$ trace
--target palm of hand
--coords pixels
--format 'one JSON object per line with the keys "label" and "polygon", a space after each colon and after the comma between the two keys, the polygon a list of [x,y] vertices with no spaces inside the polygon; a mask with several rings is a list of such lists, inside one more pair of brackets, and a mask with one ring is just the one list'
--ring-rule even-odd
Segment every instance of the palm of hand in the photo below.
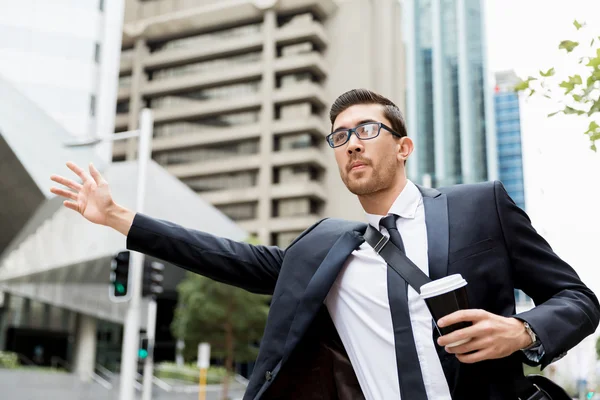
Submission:
{"label": "palm of hand", "polygon": [[105,224],[106,214],[103,210],[106,210],[109,206],[112,198],[108,184],[102,183],[99,185],[94,182],[87,181],[83,186],[82,190],[78,193],[77,200],[77,211],[85,218],[91,222],[99,224]]}

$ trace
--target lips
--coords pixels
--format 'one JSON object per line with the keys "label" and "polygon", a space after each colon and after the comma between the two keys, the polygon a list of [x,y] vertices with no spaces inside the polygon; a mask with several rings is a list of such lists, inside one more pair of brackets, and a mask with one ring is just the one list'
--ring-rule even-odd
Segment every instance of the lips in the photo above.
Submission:
{"label": "lips", "polygon": [[367,165],[368,164],[362,161],[356,161],[352,163],[351,163],[348,169],[348,170],[352,170],[357,169],[363,167]]}

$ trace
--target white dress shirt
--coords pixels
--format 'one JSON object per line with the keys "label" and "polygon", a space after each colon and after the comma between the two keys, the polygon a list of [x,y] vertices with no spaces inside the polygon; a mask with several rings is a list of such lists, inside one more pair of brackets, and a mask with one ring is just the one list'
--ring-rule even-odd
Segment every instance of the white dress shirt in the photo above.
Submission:
{"label": "white dress shirt", "polygon": [[[399,380],[396,359],[392,321],[388,297],[387,276],[387,263],[365,242],[349,256],[327,296],[325,302],[334,324],[346,349],[362,390],[367,400],[400,399]],[[448,386],[434,345],[432,333],[432,317],[424,302],[413,288],[409,286],[408,297],[408,304],[415,344],[427,393],[429,400],[451,400]],[[418,188],[409,180],[388,213],[400,216],[397,220],[397,226],[403,240],[407,256],[428,275],[428,252],[425,216],[422,196]],[[385,216],[366,214],[369,223],[379,229],[379,220]],[[380,229],[384,235],[390,236],[385,228]],[[388,288],[394,290],[404,290],[404,288]]]}

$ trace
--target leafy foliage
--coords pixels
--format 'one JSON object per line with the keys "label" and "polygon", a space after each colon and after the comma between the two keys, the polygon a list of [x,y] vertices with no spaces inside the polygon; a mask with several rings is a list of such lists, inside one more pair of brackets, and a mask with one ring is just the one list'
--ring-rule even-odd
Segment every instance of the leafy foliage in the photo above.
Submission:
{"label": "leafy foliage", "polygon": [[[566,52],[567,61],[570,61],[569,72],[563,71],[567,77],[557,78],[557,71],[554,67],[540,71],[538,77],[530,76],[520,81],[515,87],[516,91],[533,95],[538,92],[545,97],[557,101],[560,105],[560,109],[548,115],[551,116],[559,114],[580,116],[591,119],[588,127],[584,134],[588,136],[591,143],[590,147],[593,151],[597,151],[596,142],[600,138],[600,38],[589,32],[587,25],[576,20],[573,23],[578,35],[583,37],[580,41],[570,40],[561,41],[558,48]],[[581,45],[589,41],[589,45]]]}
{"label": "leafy foliage", "polygon": [[256,295],[235,287],[220,283],[199,275],[189,273],[186,278],[178,285],[179,302],[171,328],[174,336],[184,340],[186,345],[184,355],[187,360],[192,360],[196,358],[198,345],[201,341],[211,343],[211,357],[218,358],[227,358],[227,331],[230,330],[233,336],[233,359],[238,362],[250,361],[256,357],[257,349],[253,344],[259,341],[262,336],[268,312],[268,297]]}

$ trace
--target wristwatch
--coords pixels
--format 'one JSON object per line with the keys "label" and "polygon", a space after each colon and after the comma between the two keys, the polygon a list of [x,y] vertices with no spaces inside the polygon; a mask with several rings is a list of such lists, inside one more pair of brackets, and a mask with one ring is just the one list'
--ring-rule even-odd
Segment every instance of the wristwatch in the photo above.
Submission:
{"label": "wristwatch", "polygon": [[536,334],[534,332],[528,322],[524,321],[524,327],[527,333],[530,337],[532,341],[532,343],[521,350],[527,350],[537,345],[538,343]]}

